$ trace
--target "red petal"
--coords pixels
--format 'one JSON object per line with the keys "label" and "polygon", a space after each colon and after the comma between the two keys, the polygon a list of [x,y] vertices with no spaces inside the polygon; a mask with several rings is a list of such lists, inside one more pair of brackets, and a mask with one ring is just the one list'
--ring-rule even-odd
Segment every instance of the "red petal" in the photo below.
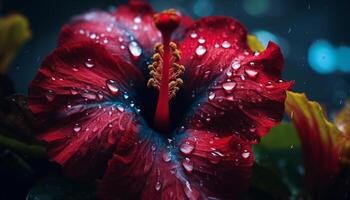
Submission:
{"label": "red petal", "polygon": [[[49,155],[55,160],[60,163],[66,168],[67,172],[73,176],[81,178],[89,178],[101,173],[106,162],[112,151],[111,147],[115,142],[114,134],[121,132],[122,126],[126,126],[132,117],[128,115],[124,115],[121,111],[126,109],[116,105],[119,102],[128,103],[123,96],[128,92],[129,97],[128,101],[134,99],[134,94],[131,89],[130,82],[137,84],[142,78],[140,72],[133,66],[110,54],[101,46],[90,41],[71,44],[63,46],[55,50],[51,55],[46,58],[33,81],[29,89],[29,106],[39,121],[42,132],[40,137],[49,142]],[[113,126],[113,131],[108,127],[109,123],[115,123],[124,124],[117,127]],[[85,132],[82,134],[75,134],[75,132]],[[97,162],[92,159],[101,159]],[[95,149],[101,147],[98,151]],[[111,111],[112,107],[115,111]],[[77,127],[74,127],[77,122]],[[128,125],[129,128],[133,127]]]}
{"label": "red petal", "polygon": [[[74,18],[71,23],[63,27],[59,36],[59,46],[66,45],[64,44],[70,43],[86,41],[92,41],[96,43],[100,44],[108,49],[111,53],[131,62],[133,59],[138,58],[142,52],[142,50],[138,43],[133,38],[132,33],[128,32],[128,28],[116,21],[115,17],[109,13],[105,12],[97,11],[89,12]],[[134,47],[135,51],[130,51]]]}
{"label": "red petal", "polygon": [[228,17],[207,17],[201,19],[188,29],[183,40],[180,44],[180,50],[182,54],[181,62],[186,67],[185,76],[186,80],[185,84],[186,90],[190,91],[198,88],[207,86],[213,78],[222,73],[222,71],[231,65],[233,60],[245,52],[251,53],[247,45],[246,38],[246,29],[237,21]]}
{"label": "red petal", "polygon": [[283,63],[283,58],[277,45],[270,43],[266,50],[257,55],[247,54],[249,55],[242,55],[231,60],[230,65],[224,67],[221,73],[209,87],[208,90],[199,94],[199,99],[189,117],[188,127],[196,129],[212,131],[225,135],[236,134],[241,136],[250,140],[257,140],[268,132],[270,128],[278,124],[283,117],[284,109],[284,103],[286,96],[286,90],[291,88],[293,82],[286,82],[279,80]]}
{"label": "red petal", "polygon": [[[213,198],[234,199],[239,197],[245,190],[248,185],[250,176],[250,172],[253,162],[251,147],[235,136],[229,136],[225,138],[215,138],[214,133],[191,130],[186,131],[187,135],[185,138],[179,139],[178,143],[172,143],[164,144],[161,138],[156,138],[152,132],[143,130],[145,138],[138,138],[139,142],[134,143],[130,142],[129,145],[118,149],[109,163],[107,171],[101,182],[98,193],[101,199],[109,200],[116,199],[187,199],[204,199]],[[183,145],[187,143],[187,150],[183,150]],[[189,150],[189,145],[193,145],[193,148]]]}
{"label": "red petal", "polygon": [[[128,27],[135,37],[140,43],[143,48],[150,53],[153,53],[153,48],[156,42],[161,42],[161,35],[159,31],[156,27],[153,21],[153,15],[155,14],[153,10],[149,4],[144,2],[138,1],[130,1],[129,5],[123,6],[118,7],[115,13],[116,19],[127,27]],[[193,24],[192,19],[186,16],[182,16],[182,19],[179,27],[173,35],[173,39],[177,40],[182,37],[184,32],[187,28]]]}

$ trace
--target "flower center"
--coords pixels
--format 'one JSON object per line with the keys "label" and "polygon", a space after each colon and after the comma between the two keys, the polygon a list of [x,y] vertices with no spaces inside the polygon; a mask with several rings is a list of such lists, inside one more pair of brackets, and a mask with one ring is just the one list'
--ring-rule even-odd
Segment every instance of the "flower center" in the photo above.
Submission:
{"label": "flower center", "polygon": [[154,15],[154,21],[156,26],[160,31],[162,35],[163,44],[156,44],[154,48],[155,52],[152,58],[154,62],[147,67],[150,71],[150,78],[147,84],[149,87],[153,87],[159,90],[159,94],[158,99],[157,106],[154,119],[154,124],[156,129],[163,132],[167,132],[171,126],[170,122],[169,103],[170,99],[174,97],[179,88],[183,83],[182,79],[180,77],[183,73],[185,68],[178,63],[180,59],[180,52],[177,48],[177,45],[173,42],[171,42],[171,37],[172,33],[176,30],[180,23],[180,17],[174,9],[170,9],[161,12]]}

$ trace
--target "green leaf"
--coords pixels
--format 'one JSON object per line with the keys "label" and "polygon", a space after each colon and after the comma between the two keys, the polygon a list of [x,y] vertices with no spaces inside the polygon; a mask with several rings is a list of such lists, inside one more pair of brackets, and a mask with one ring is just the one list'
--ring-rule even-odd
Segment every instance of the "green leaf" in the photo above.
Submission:
{"label": "green leaf", "polygon": [[[261,140],[260,144],[253,146],[255,158],[256,163],[276,173],[280,177],[284,184],[288,186],[292,196],[296,197],[297,196],[303,195],[303,179],[304,171],[301,158],[300,143],[298,137],[294,128],[292,124],[287,122],[282,122],[281,124],[275,127]],[[267,178],[265,181],[268,183],[271,180]]]}
{"label": "green leaf", "polygon": [[256,190],[261,191],[267,194],[268,194],[275,199],[286,199],[290,196],[290,192],[288,187],[276,172],[268,168],[257,163],[255,163],[253,167],[252,180],[252,187]]}
{"label": "green leaf", "polygon": [[29,192],[27,196],[26,200],[96,200],[95,190],[93,186],[81,184],[67,179],[56,177],[48,177],[37,182],[37,183]]}
{"label": "green leaf", "polygon": [[30,38],[31,34],[29,27],[29,23],[27,19],[23,16],[19,14],[13,14],[6,17],[0,19],[0,73],[4,73],[10,63],[13,59],[17,53],[18,49]]}

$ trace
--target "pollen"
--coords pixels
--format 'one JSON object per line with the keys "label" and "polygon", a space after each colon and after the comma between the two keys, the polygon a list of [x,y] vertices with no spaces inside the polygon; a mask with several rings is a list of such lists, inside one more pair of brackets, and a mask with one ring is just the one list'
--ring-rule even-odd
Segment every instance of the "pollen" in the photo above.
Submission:
{"label": "pollen", "polygon": [[[171,55],[171,63],[169,71],[169,80],[168,87],[169,97],[171,98],[175,97],[176,93],[178,92],[180,88],[183,84],[183,80],[181,78],[185,70],[184,66],[178,63],[179,62],[181,57],[181,53],[178,49],[176,44],[174,42],[170,42],[169,47],[170,45]],[[163,62],[163,45],[161,44],[156,44],[154,50],[155,52],[152,57],[153,61],[153,63],[148,66],[149,71],[149,75],[152,77],[148,80],[147,86],[155,88],[159,90],[162,76]]]}

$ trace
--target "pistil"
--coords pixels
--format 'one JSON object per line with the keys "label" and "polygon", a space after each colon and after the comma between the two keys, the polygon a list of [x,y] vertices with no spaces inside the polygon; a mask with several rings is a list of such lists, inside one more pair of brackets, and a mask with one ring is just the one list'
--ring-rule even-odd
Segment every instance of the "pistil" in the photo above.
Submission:
{"label": "pistil", "polygon": [[184,68],[183,66],[177,63],[180,58],[180,54],[175,43],[171,41],[171,35],[176,29],[179,25],[180,21],[180,16],[176,14],[176,10],[170,9],[157,14],[154,17],[154,21],[156,26],[160,31],[162,35],[162,40],[163,44],[155,44],[155,53],[153,56],[153,63],[148,66],[150,73],[151,77],[148,82],[148,86],[157,88],[159,90],[159,94],[157,103],[157,107],[155,113],[154,122],[155,128],[159,131],[164,132],[168,132],[171,125],[170,121],[169,102],[172,97],[174,97],[179,88],[183,81],[178,77],[183,74]]}

